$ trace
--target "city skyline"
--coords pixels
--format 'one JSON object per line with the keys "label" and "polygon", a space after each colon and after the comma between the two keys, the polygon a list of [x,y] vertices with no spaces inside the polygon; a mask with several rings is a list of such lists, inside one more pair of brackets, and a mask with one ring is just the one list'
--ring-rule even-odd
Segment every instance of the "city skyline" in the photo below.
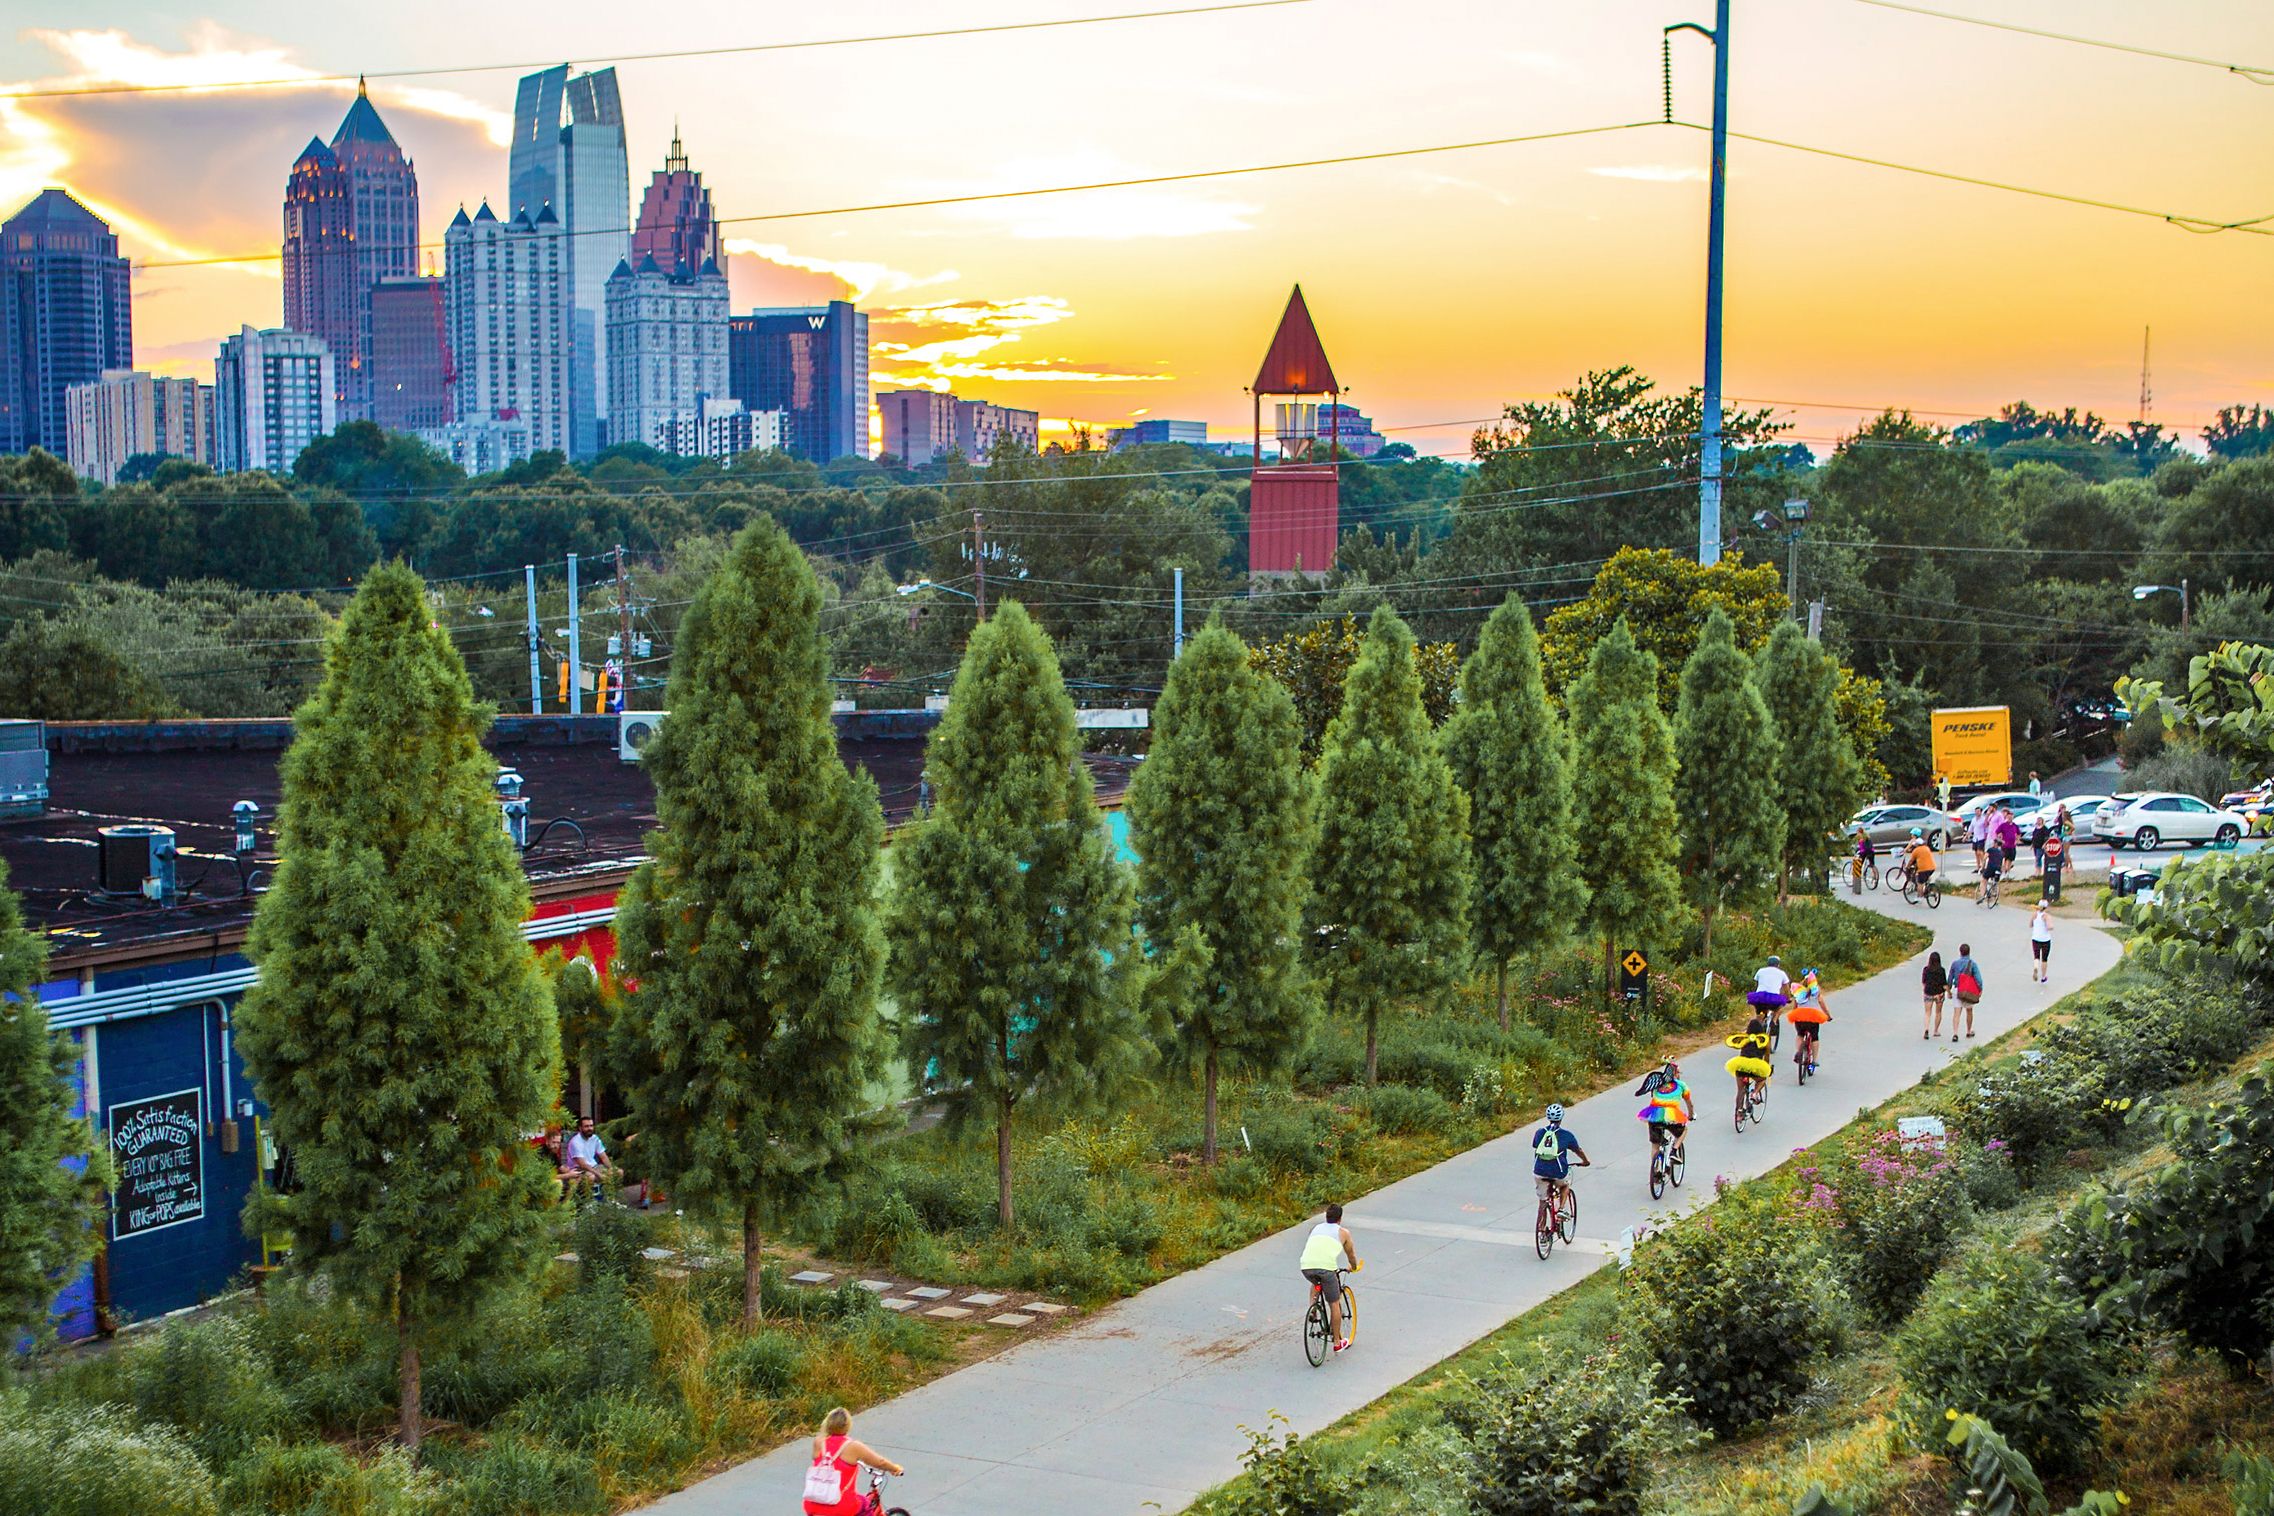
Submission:
{"label": "city skyline", "polygon": [[[1369,50],[1363,75],[1346,66],[1377,28],[1348,0],[1278,9],[734,58],[634,62],[620,68],[630,158],[653,165],[676,128],[700,144],[726,241],[734,310],[851,298],[873,314],[874,387],[958,387],[1041,412],[1047,437],[1073,419],[1107,426],[1151,414],[1209,420],[1219,436],[1245,430],[1244,373],[1289,285],[1302,281],[1377,425],[1426,452],[1462,452],[1468,424],[1599,368],[1630,362],[1672,389],[1697,381],[1704,140],[1677,127],[1169,186],[756,223],[737,217],[1512,136],[1658,116],[1657,29],[1690,9],[1620,3],[1552,24],[1446,2],[1399,23],[1412,47]],[[1800,401],[1795,437],[1818,447],[1884,404],[1953,422],[2020,398],[2128,419],[2137,406],[2143,329],[2154,328],[2154,416],[2190,439],[2219,405],[2267,398],[2265,248],[2255,235],[2197,235],[2157,222],[1738,142],[1731,156],[1729,391],[1744,403]],[[2215,71],[1867,8],[1746,0],[1733,20],[1733,124],[1762,136],[2155,209],[2240,221],[2270,156],[2260,93]],[[0,201],[60,183],[112,223],[135,267],[136,366],[174,375],[204,370],[222,333],[281,318],[273,216],[277,166],[353,101],[353,81],[281,89],[0,100]],[[412,3],[401,16],[263,14],[258,32],[123,4],[81,31],[28,30],[0,41],[0,73],[17,88],[163,84],[493,62],[527,50],[510,24]],[[515,68],[371,83],[372,96],[421,178],[423,269],[438,268],[441,224],[503,182]],[[1982,0],[1977,15],[2245,62],[2274,58],[2274,15],[2227,2],[2147,21],[2116,5]],[[919,8],[877,3],[755,26],[694,18],[647,22],[636,51],[912,29]],[[1704,118],[1707,46],[1676,39],[1675,115]],[[562,7],[559,46],[622,38],[596,7]],[[269,261],[205,267],[144,266],[266,251]],[[966,24],[1035,19],[988,9]]]}

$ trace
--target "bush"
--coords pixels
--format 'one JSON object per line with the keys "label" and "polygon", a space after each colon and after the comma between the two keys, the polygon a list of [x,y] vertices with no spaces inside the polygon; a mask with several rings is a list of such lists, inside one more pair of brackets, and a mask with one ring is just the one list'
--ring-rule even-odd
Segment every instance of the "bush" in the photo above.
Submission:
{"label": "bush", "polygon": [[788,1395],[794,1389],[806,1355],[798,1340],[783,1331],[763,1330],[713,1348],[707,1372],[714,1384],[756,1396],[779,1397]]}
{"label": "bush", "polygon": [[2105,1136],[2122,1114],[2106,1096],[2105,1071],[2049,1055],[1999,1066],[1983,1073],[1975,1086],[1954,1095],[1955,1114],[1963,1132],[1977,1143],[2002,1142],[2024,1184],[2034,1183],[2052,1163],[2074,1148]]}
{"label": "bush", "polygon": [[170,1428],[137,1426],[126,1412],[114,1406],[37,1411],[0,1404],[0,1511],[59,1516],[216,1516],[220,1509],[211,1477],[187,1442]]}
{"label": "bush", "polygon": [[1250,1106],[1239,1120],[1255,1158],[1274,1168],[1304,1174],[1324,1172],[1339,1155],[1340,1144],[1331,1113],[1317,1104],[1286,1098]]}
{"label": "bush", "polygon": [[591,1288],[609,1279],[628,1289],[644,1282],[652,1270],[642,1251],[654,1243],[652,1232],[641,1214],[618,1204],[591,1204],[577,1214],[572,1230],[572,1247],[578,1257],[578,1275],[580,1287]]}
{"label": "bush", "polygon": [[1445,1099],[1457,1099],[1475,1063],[1474,1055],[1461,1045],[1453,1028],[1419,1020],[1391,1023],[1379,1049],[1378,1072],[1381,1084],[1410,1086],[1432,1092]]}
{"label": "bush", "polygon": [[1969,1204],[1979,1212],[2002,1211],[2018,1203],[2023,1191],[2009,1149],[2001,1140],[1991,1139],[1979,1144],[1965,1144],[1960,1147],[1958,1161],[1960,1176]]}
{"label": "bush", "polygon": [[[1232,1483],[1206,1508],[1210,1516],[1343,1516],[1353,1508],[1355,1491],[1349,1478],[1331,1471],[1318,1456],[1315,1446],[1290,1430],[1277,1439],[1268,1427],[1262,1430],[1242,1426],[1250,1445],[1240,1458],[1246,1476]],[[1273,1411],[1272,1420],[1285,1426],[1285,1418]]]}
{"label": "bush", "polygon": [[2086,1305],[2042,1259],[2030,1254],[1999,1250],[1965,1257],[1939,1273],[1894,1344],[1903,1382],[1904,1420],[1921,1447],[1936,1447],[1946,1434],[1949,1412],[1981,1417],[2000,1430],[2035,1466],[2054,1473],[2074,1470],[2095,1438],[2099,1411],[2115,1403],[2124,1385],[2112,1347],[2094,1331]]}
{"label": "bush", "polygon": [[2215,803],[2232,785],[2235,771],[2228,760],[2195,743],[2168,742],[2128,774],[2128,788],[2139,790],[2163,790],[2193,795]]}
{"label": "bush", "polygon": [[575,1361],[578,1337],[592,1318],[594,1295],[577,1293],[550,1310],[533,1289],[501,1290],[484,1307],[477,1321],[460,1330],[438,1350],[429,1349],[422,1367],[421,1400],[428,1413],[470,1426],[483,1426],[526,1396],[580,1377],[585,1366]]}
{"label": "bush", "polygon": [[469,1451],[431,1446],[425,1455],[429,1463],[447,1478],[448,1507],[453,1516],[598,1516],[609,1508],[589,1455],[516,1436],[501,1436]]}
{"label": "bush", "polygon": [[275,1513],[279,1516],[419,1516],[439,1516],[444,1507],[435,1478],[419,1469],[400,1449],[387,1449],[369,1463],[360,1463],[326,1442],[271,1443],[261,1446],[232,1466],[223,1487],[223,1504],[226,1511]]}
{"label": "bush", "polygon": [[1895,1131],[1875,1132],[1860,1151],[1828,1171],[1805,1166],[1798,1171],[1805,1187],[1796,1198],[1801,1211],[1825,1223],[1830,1250],[1852,1292],[1881,1323],[1899,1322],[1910,1309],[1970,1218],[1960,1167],[1941,1148],[1907,1147]]}
{"label": "bush", "polygon": [[1681,1421],[1680,1404],[1655,1394],[1648,1374],[1600,1356],[1551,1372],[1536,1360],[1508,1360],[1478,1379],[1455,1403],[1451,1419],[1465,1441],[1462,1464],[1471,1509],[1479,1516],[1557,1516],[1576,1511],[1612,1516],[1639,1516],[1654,1460],[1684,1440],[1675,1432]]}
{"label": "bush", "polygon": [[396,1415],[397,1344],[391,1327],[366,1308],[332,1297],[324,1286],[290,1275],[268,1282],[261,1309],[248,1315],[248,1326],[283,1391],[294,1422],[327,1432],[357,1434],[392,1425]]}
{"label": "bush", "polygon": [[1457,1115],[1451,1103],[1434,1089],[1385,1083],[1367,1092],[1361,1103],[1368,1119],[1381,1132],[1405,1135],[1446,1133],[1456,1125]]}
{"label": "bush", "polygon": [[1244,1153],[1221,1158],[1213,1174],[1214,1188],[1219,1195],[1234,1199],[1250,1199],[1262,1193],[1269,1184],[1270,1175],[1263,1163]]}
{"label": "bush", "polygon": [[1656,1355],[1664,1389],[1689,1401],[1700,1424],[1724,1436],[1781,1412],[1807,1387],[1810,1362],[1837,1339],[1838,1322],[1823,1255],[1793,1211],[1747,1188],[1727,1194],[1713,1210],[1690,1217],[1638,1247],[1623,1280],[1622,1316],[1628,1335]]}
{"label": "bush", "polygon": [[144,1423],[166,1423],[178,1431],[210,1466],[221,1467],[292,1425],[294,1416],[247,1321],[231,1314],[172,1325],[148,1336],[118,1344],[108,1354],[67,1364],[44,1378],[35,1390],[35,1402],[57,1406],[113,1404],[132,1411]]}
{"label": "bush", "polygon": [[649,1397],[619,1394],[602,1398],[592,1421],[593,1459],[600,1469],[621,1485],[649,1487],[668,1483],[695,1458],[700,1445],[681,1408]]}
{"label": "bush", "polygon": [[591,1291],[569,1294],[548,1304],[550,1330],[566,1350],[560,1359],[563,1371],[556,1387],[575,1394],[596,1395],[628,1390],[647,1383],[654,1373],[656,1355],[653,1328],[647,1315],[613,1278],[603,1277]]}

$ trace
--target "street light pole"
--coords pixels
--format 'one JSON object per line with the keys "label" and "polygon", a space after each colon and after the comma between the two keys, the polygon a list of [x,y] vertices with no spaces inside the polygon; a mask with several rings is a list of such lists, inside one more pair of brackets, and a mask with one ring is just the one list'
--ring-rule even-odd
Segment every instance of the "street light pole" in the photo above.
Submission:
{"label": "street light pole", "polygon": [[[1722,319],[1723,306],[1728,75],[1729,0],[1716,0],[1716,21],[1712,31],[1694,23],[1680,23],[1663,29],[1668,34],[1680,30],[1696,31],[1715,44],[1705,316],[1705,346],[1702,394],[1700,503],[1698,561],[1702,566],[1717,563],[1721,555],[1721,528],[1723,428]],[[1671,121],[1671,88],[1669,75],[1667,106]]]}

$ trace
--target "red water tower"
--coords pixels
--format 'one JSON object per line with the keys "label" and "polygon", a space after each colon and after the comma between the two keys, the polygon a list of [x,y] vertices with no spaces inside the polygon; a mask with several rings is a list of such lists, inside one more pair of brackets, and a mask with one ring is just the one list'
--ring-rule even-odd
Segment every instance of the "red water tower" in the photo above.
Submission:
{"label": "red water tower", "polygon": [[[1255,403],[1255,450],[1251,473],[1249,563],[1251,578],[1323,577],[1331,570],[1339,534],[1338,466],[1336,460],[1340,389],[1298,285],[1293,291],[1251,390]],[[1275,396],[1273,423],[1279,450],[1277,461],[1266,466],[1261,453],[1264,396]],[[1319,435],[1317,395],[1329,399],[1327,436]]]}

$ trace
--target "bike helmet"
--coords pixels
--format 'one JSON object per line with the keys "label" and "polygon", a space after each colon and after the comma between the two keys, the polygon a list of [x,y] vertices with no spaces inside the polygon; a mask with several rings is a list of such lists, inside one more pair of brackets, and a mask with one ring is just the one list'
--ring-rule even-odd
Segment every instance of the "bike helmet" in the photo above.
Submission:
{"label": "bike helmet", "polygon": [[1767,966],[1781,966],[1781,956],[1772,953],[1766,960]]}
{"label": "bike helmet", "polygon": [[1550,1126],[1560,1125],[1564,1115],[1563,1107],[1558,1103],[1553,1103],[1546,1108],[1545,1119]]}
{"label": "bike helmet", "polygon": [[1910,835],[1915,839],[1923,838],[1923,830],[1917,826],[1910,829]]}

